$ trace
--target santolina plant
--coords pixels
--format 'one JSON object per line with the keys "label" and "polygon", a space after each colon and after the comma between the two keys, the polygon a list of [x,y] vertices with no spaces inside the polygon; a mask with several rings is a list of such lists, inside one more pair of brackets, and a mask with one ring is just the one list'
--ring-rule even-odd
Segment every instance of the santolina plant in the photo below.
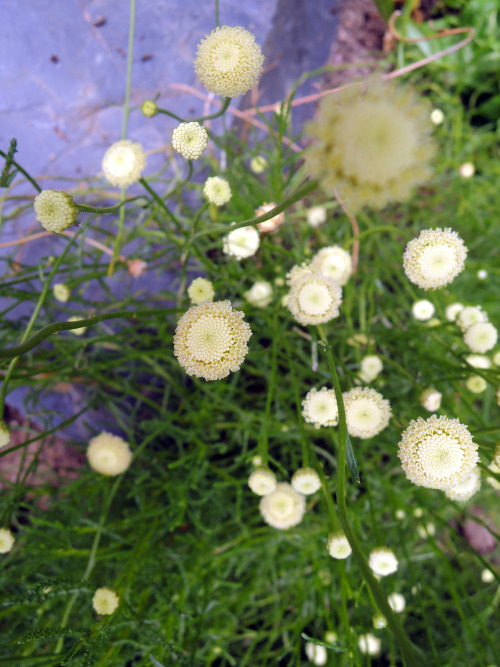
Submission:
{"label": "santolina plant", "polygon": [[[487,165],[496,148],[467,127],[470,113],[451,89],[419,77],[412,92],[409,83],[368,81],[322,97],[314,120],[302,137],[290,133],[297,93],[269,112],[235,105],[232,99],[258,86],[264,63],[261,48],[246,27],[215,27],[192,54],[205,116],[183,118],[162,107],[162,94],[137,105],[134,130],[110,138],[100,174],[81,182],[63,181],[66,191],[43,189],[7,151],[1,224],[17,223],[23,209],[15,183],[34,188],[35,215],[46,230],[22,236],[9,255],[0,295],[10,304],[3,313],[2,371],[0,457],[13,466],[0,474],[4,486],[0,530],[2,604],[11,621],[2,631],[10,652],[0,658],[66,664],[254,665],[313,664],[407,664],[498,663],[494,618],[496,559],[469,537],[469,522],[477,513],[490,541],[496,539],[496,489],[500,486],[497,424],[500,381],[498,358],[495,219],[477,200],[495,205],[499,189]],[[71,462],[59,459],[61,442],[50,440],[58,426],[71,428]],[[28,382],[25,422],[4,403]],[[35,266],[24,249],[41,237],[49,250]],[[138,144],[153,122],[169,146]],[[221,131],[218,116],[237,114],[244,127]],[[475,170],[464,183],[460,170],[473,145]],[[431,111],[428,101],[443,106],[442,118]],[[247,129],[255,121],[262,135]],[[427,300],[419,290],[434,290]]]}

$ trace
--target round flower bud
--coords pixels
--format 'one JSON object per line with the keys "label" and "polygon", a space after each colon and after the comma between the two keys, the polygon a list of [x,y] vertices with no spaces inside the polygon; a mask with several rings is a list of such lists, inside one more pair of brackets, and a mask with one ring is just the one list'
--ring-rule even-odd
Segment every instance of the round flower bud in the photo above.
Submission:
{"label": "round flower bud", "polygon": [[486,313],[482,311],[481,306],[469,306],[461,309],[456,318],[455,321],[457,325],[464,333],[472,324],[479,323],[483,323],[488,321],[488,317]]}
{"label": "round flower bud", "polygon": [[307,210],[306,215],[309,226],[316,228],[320,226],[326,222],[327,218],[327,212],[325,208],[321,206],[314,206]]}
{"label": "round flower bud", "polygon": [[410,281],[425,290],[440,288],[450,283],[464,268],[465,259],[467,254],[467,249],[458,234],[447,227],[446,229],[431,229],[423,230],[418,237],[407,244],[403,257],[404,270]]}
{"label": "round flower bud", "polygon": [[455,321],[457,317],[461,310],[463,310],[464,306],[460,303],[457,302],[452,304],[446,307],[445,314],[448,321]]}
{"label": "round flower bud", "polygon": [[103,157],[102,166],[104,175],[110,184],[115,187],[126,188],[139,181],[146,166],[146,158],[143,147],[138,143],[134,143],[129,140],[121,140],[110,146]]}
{"label": "round flower bud", "polygon": [[398,561],[392,550],[385,547],[373,548],[369,556],[369,565],[372,570],[377,576],[382,577],[387,576],[397,571],[398,567]]}
{"label": "round flower bud", "polygon": [[338,638],[337,634],[333,631],[326,631],[324,641],[329,644],[334,644],[337,642]]}
{"label": "round flower bud", "polygon": [[481,484],[481,478],[479,469],[475,468],[469,477],[459,484],[445,490],[445,495],[450,499],[455,501],[464,502],[468,501],[480,488]]}
{"label": "round flower bud", "polygon": [[266,307],[272,302],[272,285],[267,281],[257,281],[252,287],[252,288],[244,293],[244,297],[253,305],[257,307]]}
{"label": "round flower bud", "polygon": [[198,277],[192,281],[188,289],[188,295],[191,301],[194,305],[198,305],[207,301],[213,301],[215,293],[213,285],[210,281],[200,277]]}
{"label": "round flower bud", "polygon": [[10,530],[4,528],[0,528],[0,554],[4,554],[10,552],[14,544],[15,539],[13,535]]}
{"label": "round flower bud", "polygon": [[222,206],[230,200],[232,195],[229,183],[223,178],[215,176],[216,177],[210,177],[206,180],[203,191],[206,198],[210,203],[218,206]]}
{"label": "round flower bud", "polygon": [[477,445],[472,441],[472,437],[467,428],[456,419],[450,419],[444,416],[433,415],[426,420],[420,417],[416,420],[412,420],[402,435],[398,453],[404,471],[409,481],[424,487],[445,490],[467,480],[478,462]]}
{"label": "round flower bud", "polygon": [[495,576],[491,570],[487,569],[483,569],[481,573],[481,579],[483,583],[490,583],[495,580]]}
{"label": "round flower bud", "polygon": [[8,445],[10,441],[11,435],[10,429],[8,427],[3,420],[0,420],[0,449]]}
{"label": "round flower bud", "polygon": [[475,167],[473,163],[471,162],[466,162],[461,165],[459,169],[460,174],[462,178],[470,178],[474,175],[475,171]]}
{"label": "round flower bud", "polygon": [[[80,327],[78,328],[70,329],[69,331],[75,335],[79,336],[83,335],[87,327]],[[66,321],[71,322],[77,322],[82,320],[83,319],[79,316],[72,316]]]}
{"label": "round flower bud", "polygon": [[154,117],[158,112],[158,106],[154,101],[150,100],[145,100],[142,105],[141,108],[143,115],[149,118]]}
{"label": "round flower bud", "polygon": [[467,328],[464,335],[464,342],[474,353],[483,353],[489,351],[496,345],[498,338],[498,331],[490,322],[476,322]]}
{"label": "round flower bud", "polygon": [[302,416],[306,422],[314,424],[316,428],[327,426],[335,426],[338,422],[338,408],[334,390],[324,387],[319,391],[315,388],[311,389],[307,394],[305,398],[302,402]]}
{"label": "round flower bud", "polygon": [[245,93],[256,85],[262,72],[264,57],[258,44],[256,44],[254,35],[240,26],[233,27],[223,26],[215,29],[198,44],[196,58],[194,62],[196,76],[208,91],[224,97],[229,97],[233,98]]}
{"label": "round flower bud", "polygon": [[148,266],[146,262],[138,258],[134,258],[136,259],[127,260],[127,267],[129,274],[136,278],[142,276],[146,271]]}
{"label": "round flower bud", "polygon": [[311,642],[307,642],[305,647],[305,651],[308,659],[314,664],[319,666],[326,665],[328,656],[325,646],[315,644]]}
{"label": "round flower bud", "polygon": [[435,125],[439,125],[443,123],[444,118],[444,114],[442,110],[437,108],[436,108],[434,109],[433,109],[430,115],[431,122]]}
{"label": "round flower bud", "polygon": [[55,283],[53,287],[53,293],[55,298],[60,302],[65,303],[68,301],[71,294],[71,291],[66,284],[62,283]]}
{"label": "round flower bud", "polygon": [[[267,233],[271,232],[275,230],[284,223],[284,212],[282,212],[266,221],[258,223],[257,227],[260,233]],[[275,203],[265,203],[258,207],[255,211],[255,217],[261,216],[267,213],[277,206]]]}
{"label": "round flower bud", "polygon": [[331,557],[337,559],[346,559],[352,552],[351,547],[343,531],[339,530],[329,535],[327,542],[327,548]]}
{"label": "round flower bud", "polygon": [[316,141],[305,154],[307,172],[313,178],[319,180],[324,191],[331,196],[337,190],[353,212],[366,205],[381,208],[391,201],[403,201],[409,198],[414,187],[428,180],[431,174],[429,164],[435,150],[430,137],[432,130],[427,105],[422,103],[411,93],[389,84],[369,86],[366,92],[360,88],[350,89],[334,96],[324,97],[320,102],[316,120],[308,126],[309,132]]}
{"label": "round flower bud", "polygon": [[306,468],[302,468],[297,470],[292,477],[291,484],[296,491],[304,495],[310,495],[315,493],[321,486],[321,481],[319,475],[313,468],[308,467]]}
{"label": "round flower bud", "polygon": [[200,158],[207,146],[208,140],[208,135],[206,129],[197,122],[182,123],[173,131],[172,140],[173,148],[183,157],[188,160],[195,160]]}
{"label": "round flower bud", "polygon": [[429,301],[424,299],[418,301],[413,304],[412,309],[412,313],[415,319],[421,321],[425,321],[430,319],[433,315],[435,311],[435,306]]}
{"label": "round flower bud", "polygon": [[185,369],[188,374],[208,380],[218,380],[226,377],[239,369],[248,351],[247,343],[251,335],[250,327],[243,319],[244,314],[232,308],[230,301],[211,302],[207,301],[197,306],[192,306],[179,320],[174,337],[174,354],[177,358],[180,365]]}
{"label": "round flower bud", "polygon": [[419,400],[421,404],[424,408],[430,412],[435,412],[439,410],[441,404],[442,394],[434,388],[431,387],[424,390],[420,395]]}
{"label": "round flower bud", "polygon": [[373,437],[382,431],[389,423],[391,415],[391,409],[389,401],[384,399],[382,395],[373,389],[365,387],[356,387],[343,394],[347,426],[350,435],[364,439]]}
{"label": "round flower bud", "polygon": [[285,285],[285,281],[283,277],[279,276],[274,279],[274,284],[278,287],[282,287]]}
{"label": "round flower bud", "polygon": [[106,587],[102,587],[97,589],[94,595],[92,602],[94,608],[97,613],[101,615],[110,615],[116,610],[119,604],[119,597],[113,589]]}
{"label": "round flower bud", "polygon": [[487,387],[487,383],[485,379],[480,376],[476,375],[471,375],[467,380],[465,384],[468,390],[475,394],[479,394],[484,392]]}
{"label": "round flower bud", "polygon": [[477,278],[480,280],[486,280],[488,276],[487,270],[481,269],[477,271]]}
{"label": "round flower bud", "polygon": [[417,532],[422,539],[426,539],[430,536],[434,536],[435,534],[435,527],[433,523],[427,523],[425,526],[421,525],[417,525]]}
{"label": "round flower bud", "polygon": [[418,507],[414,509],[413,514],[415,517],[416,518],[421,518],[423,515],[423,511],[421,507]]}
{"label": "round flower bud", "polygon": [[248,484],[251,490],[256,494],[260,496],[264,496],[274,491],[277,486],[276,475],[268,468],[259,465],[251,474],[248,480]]}
{"label": "round flower bud", "polygon": [[360,376],[364,381],[369,382],[373,381],[379,374],[382,370],[383,364],[380,358],[376,355],[369,355],[364,357],[361,361],[360,366],[361,369]]}
{"label": "round flower bud", "polygon": [[253,173],[258,174],[263,173],[267,167],[267,159],[263,156],[259,155],[252,158],[250,162],[250,168]]}
{"label": "round flower bud", "polygon": [[493,356],[493,362],[495,365],[500,367],[500,351],[498,352],[496,352]]}
{"label": "round flower bud", "polygon": [[93,470],[107,476],[116,476],[127,470],[132,460],[132,452],[128,444],[121,437],[113,435],[107,432],[103,432],[90,440],[87,450],[87,457],[90,465]]}
{"label": "round flower bud", "polygon": [[44,190],[34,198],[34,206],[36,218],[48,232],[61,233],[75,223],[79,212],[79,210],[71,195],[66,193],[54,190]]}
{"label": "round flower bud", "polygon": [[229,233],[223,240],[223,252],[239,259],[244,259],[253,256],[258,250],[260,243],[260,237],[256,228],[252,226],[247,226],[235,230]]}
{"label": "round flower bud", "polygon": [[261,466],[262,462],[262,458],[260,455],[256,455],[252,457],[251,462],[254,467],[258,467]]}
{"label": "round flower bud", "polygon": [[491,368],[491,362],[489,358],[483,355],[475,354],[466,356],[465,360],[469,365],[475,368],[486,369]]}
{"label": "round flower bud", "polygon": [[302,325],[325,323],[339,316],[339,307],[342,301],[342,289],[335,281],[319,273],[305,274],[293,281],[290,289],[288,307],[294,318]]}
{"label": "round flower bud", "polygon": [[262,498],[259,505],[260,511],[264,519],[270,526],[280,529],[286,529],[299,524],[302,520],[305,509],[305,500],[304,496],[298,493],[288,483],[278,483],[275,490]]}
{"label": "round flower bud", "polygon": [[395,513],[395,518],[399,520],[404,520],[406,516],[406,512],[403,510],[402,509],[398,509]]}
{"label": "round flower bud", "polygon": [[376,655],[380,653],[381,647],[381,640],[370,633],[359,635],[358,644],[360,651],[364,654],[372,655]]}
{"label": "round flower bud", "polygon": [[388,596],[388,603],[392,610],[396,613],[402,613],[406,607],[405,598],[400,594],[395,592]]}
{"label": "round flower bud", "polygon": [[350,253],[349,253],[339,246],[333,245],[324,248],[314,255],[311,261],[311,269],[331,278],[340,286],[344,286],[348,281],[352,273],[352,261]]}
{"label": "round flower bud", "polygon": [[496,461],[494,460],[488,465],[488,469],[493,475],[487,475],[485,480],[496,490],[500,490],[500,481],[496,477],[492,476],[495,475],[500,476],[500,465],[497,465]]}
{"label": "round flower bud", "polygon": [[373,627],[376,629],[382,629],[386,627],[387,625],[387,619],[380,613],[376,613],[373,617],[372,621],[373,623]]}

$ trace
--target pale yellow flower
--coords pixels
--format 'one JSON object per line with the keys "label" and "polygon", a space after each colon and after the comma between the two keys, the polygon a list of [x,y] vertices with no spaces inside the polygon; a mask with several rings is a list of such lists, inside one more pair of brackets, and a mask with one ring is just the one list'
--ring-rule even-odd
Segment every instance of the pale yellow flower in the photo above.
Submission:
{"label": "pale yellow flower", "polygon": [[404,611],[406,604],[404,596],[396,592],[395,592],[388,596],[388,602],[392,610],[396,613],[401,613]]}
{"label": "pale yellow flower", "polygon": [[62,303],[66,303],[69,299],[71,292],[70,288],[64,283],[55,283],[53,286],[53,293],[55,298]]}
{"label": "pale yellow flower", "polygon": [[256,282],[251,288],[244,293],[244,297],[253,305],[257,307],[266,307],[272,302],[272,294],[273,292],[271,283],[267,281],[262,280]]}
{"label": "pale yellow flower", "polygon": [[464,502],[468,500],[480,489],[481,483],[481,477],[479,468],[474,468],[470,476],[462,482],[444,491],[445,495],[450,499],[455,501]]}
{"label": "pale yellow flower", "polygon": [[384,547],[373,548],[370,553],[369,558],[369,565],[372,570],[377,576],[382,577],[387,576],[397,571],[398,567],[398,560],[391,549]]}
{"label": "pale yellow flower", "polygon": [[370,633],[359,635],[358,644],[360,650],[363,654],[374,655],[379,655],[381,648],[381,640]]}
{"label": "pale yellow flower", "polygon": [[295,491],[288,483],[278,483],[274,491],[266,495],[261,499],[259,507],[264,520],[272,527],[280,529],[287,529],[300,523],[303,517],[305,510],[305,500],[304,496]]}
{"label": "pale yellow flower", "polygon": [[248,480],[248,484],[251,490],[257,495],[264,496],[276,490],[277,482],[275,474],[268,468],[259,465],[251,474]]}
{"label": "pale yellow flower", "polygon": [[317,253],[313,257],[311,261],[311,269],[331,278],[340,286],[344,286],[348,281],[352,273],[352,261],[350,253],[339,246],[334,245],[323,248]]}
{"label": "pale yellow flower", "polygon": [[246,226],[232,231],[223,238],[223,252],[239,259],[244,259],[253,256],[258,250],[260,243],[260,237],[257,229],[253,226]]}
{"label": "pale yellow flower", "polygon": [[376,435],[386,428],[389,423],[391,415],[391,408],[388,400],[384,399],[382,395],[373,389],[365,387],[356,387],[343,394],[347,426],[350,435],[362,438],[370,438]]}
{"label": "pale yellow flower", "polygon": [[338,422],[338,408],[334,390],[323,387],[319,392],[315,387],[309,391],[302,403],[302,413],[303,417],[306,422],[314,424],[316,428],[327,426],[335,426]]}
{"label": "pale yellow flower", "polygon": [[310,495],[315,493],[321,486],[321,481],[317,471],[310,467],[306,467],[297,470],[292,477],[291,484],[296,491],[304,495]]}
{"label": "pale yellow flower", "polygon": [[97,613],[101,615],[110,615],[116,610],[119,604],[119,597],[113,589],[106,587],[102,587],[97,589],[94,595],[92,602],[94,608]]}
{"label": "pale yellow flower", "polygon": [[288,307],[294,318],[302,325],[315,325],[325,323],[339,316],[339,307],[342,301],[342,289],[335,281],[319,273],[306,273],[293,281],[290,289]]}
{"label": "pale yellow flower", "polygon": [[71,195],[63,192],[52,190],[44,190],[34,198],[34,206],[36,218],[48,232],[61,233],[76,222],[79,210]]}
{"label": "pale yellow flower", "polygon": [[425,290],[441,288],[450,283],[464,268],[465,259],[467,254],[467,249],[458,234],[447,227],[446,229],[427,229],[422,231],[419,236],[408,243],[404,252],[403,261],[404,270],[410,281]]}
{"label": "pale yellow flower", "polygon": [[343,531],[339,530],[329,535],[327,543],[327,548],[331,557],[337,559],[345,559],[352,553],[352,549]]}
{"label": "pale yellow flower", "polygon": [[10,552],[15,542],[15,539],[13,535],[10,530],[4,528],[0,528],[0,554],[4,554]]}
{"label": "pale yellow flower", "polygon": [[206,129],[197,122],[182,123],[173,131],[172,140],[173,148],[183,157],[188,160],[195,160],[200,158],[207,146],[208,140],[208,135]]}
{"label": "pale yellow flower", "polygon": [[478,394],[483,393],[487,388],[487,384],[486,380],[482,377],[477,375],[471,375],[466,381],[465,386],[466,384],[467,389],[473,393]]}
{"label": "pale yellow flower", "polygon": [[320,226],[326,222],[327,218],[327,212],[325,208],[321,206],[314,206],[307,210],[306,215],[308,223],[311,227],[316,228]]}
{"label": "pale yellow flower", "polygon": [[260,174],[264,172],[267,167],[267,159],[263,156],[259,155],[252,158],[250,162],[250,168],[252,172],[256,174]]}
{"label": "pale yellow flower", "polygon": [[477,322],[472,324],[465,330],[464,337],[465,344],[475,353],[483,353],[489,351],[496,345],[498,338],[498,331],[490,322]]}
{"label": "pale yellow flower", "polygon": [[133,142],[129,140],[121,140],[110,146],[103,157],[102,168],[105,176],[111,185],[122,188],[126,188],[138,181],[141,177],[142,173],[146,166],[146,158],[144,150],[141,144]]}
{"label": "pale yellow flower", "polygon": [[435,307],[429,300],[424,299],[414,302],[412,309],[412,313],[415,319],[421,321],[426,321],[430,319],[433,315],[435,311]]}
{"label": "pale yellow flower", "polygon": [[320,666],[326,665],[328,657],[326,648],[324,646],[310,642],[307,642],[305,646],[305,651],[308,658],[313,664]]}
{"label": "pale yellow flower", "polygon": [[210,281],[201,277],[198,277],[192,281],[187,291],[191,301],[194,305],[198,305],[206,301],[213,301],[215,293],[213,285]]}
{"label": "pale yellow flower", "polygon": [[488,320],[488,315],[482,310],[481,306],[468,306],[462,308],[458,313],[455,320],[458,327],[464,332],[473,324],[487,322]]}
{"label": "pale yellow flower", "polygon": [[207,178],[204,187],[204,195],[209,202],[217,206],[222,206],[230,201],[232,194],[228,181],[217,176]]}
{"label": "pale yellow flower", "polygon": [[106,476],[116,476],[127,470],[131,463],[133,454],[128,444],[120,437],[107,432],[103,432],[90,440],[87,450],[87,458],[92,469]]}
{"label": "pale yellow flower", "polygon": [[11,435],[11,434],[10,430],[6,424],[3,420],[0,420],[0,449],[8,445],[10,441]]}
{"label": "pale yellow flower", "polygon": [[419,397],[420,402],[423,407],[430,412],[435,412],[439,409],[441,404],[442,394],[433,387],[429,387],[422,392]]}

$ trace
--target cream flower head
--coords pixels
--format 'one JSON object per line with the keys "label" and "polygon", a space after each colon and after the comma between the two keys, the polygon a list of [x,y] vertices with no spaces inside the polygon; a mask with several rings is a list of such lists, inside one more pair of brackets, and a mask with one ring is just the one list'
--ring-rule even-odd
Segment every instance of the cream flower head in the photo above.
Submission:
{"label": "cream flower head", "polygon": [[[486,481],[496,490],[500,490],[500,481],[492,475],[486,475]],[[488,470],[492,473],[498,476],[500,475],[500,464],[497,464],[495,458],[488,466]]]}
{"label": "cream flower head", "polygon": [[445,495],[450,499],[455,501],[464,502],[468,501],[480,488],[481,484],[481,478],[480,471],[476,466],[473,470],[470,476],[462,482],[444,491]]}
{"label": "cream flower head", "polygon": [[223,252],[239,259],[244,259],[254,255],[258,250],[260,243],[260,237],[256,228],[252,226],[247,226],[235,230],[229,233],[223,240]]}
{"label": "cream flower head", "polygon": [[321,481],[317,471],[310,467],[306,467],[297,470],[292,477],[291,484],[295,491],[304,495],[310,495],[315,493],[321,486]]}
{"label": "cream flower head", "polygon": [[[266,221],[257,224],[258,231],[262,233],[267,233],[271,232],[275,230],[283,224],[285,219],[283,211],[272,218]],[[267,213],[277,206],[275,203],[264,203],[255,210],[255,217],[261,216]]]}
{"label": "cream flower head", "polygon": [[430,116],[431,122],[435,125],[440,125],[443,123],[444,119],[444,114],[442,110],[438,108],[434,108],[431,113]]}
{"label": "cream flower head", "polygon": [[244,293],[244,297],[253,305],[257,307],[266,307],[271,303],[273,290],[270,282],[261,280],[256,282],[250,289]]}
{"label": "cream flower head", "polygon": [[245,93],[256,85],[262,72],[262,67],[264,59],[260,47],[255,41],[255,36],[240,26],[233,27],[223,26],[215,29],[198,44],[196,58],[194,62],[196,76],[208,91],[224,97],[229,97],[233,98]]}
{"label": "cream flower head", "polygon": [[10,441],[11,435],[10,429],[8,427],[3,420],[0,420],[0,449],[8,445]]}
{"label": "cream flower head", "polygon": [[462,240],[457,233],[449,228],[443,229],[424,229],[418,237],[407,244],[403,257],[404,270],[410,281],[425,290],[441,288],[450,283],[464,268],[464,264],[467,253],[467,249]]}
{"label": "cream flower head", "polygon": [[180,365],[185,369],[188,374],[208,380],[218,380],[226,377],[239,369],[248,351],[247,343],[251,335],[250,325],[243,321],[244,314],[232,308],[230,300],[215,302],[205,302],[197,306],[191,307],[179,320],[174,337],[174,354],[177,358]]}
{"label": "cream flower head", "polygon": [[381,648],[381,640],[377,637],[370,633],[359,635],[358,643],[359,649],[363,654],[374,655],[379,655]]}
{"label": "cream flower head", "polygon": [[277,486],[276,476],[269,468],[262,466],[258,466],[251,474],[248,480],[248,484],[251,490],[257,495],[264,496],[274,491]]}
{"label": "cream flower head", "polygon": [[290,289],[288,307],[294,318],[302,325],[315,325],[327,322],[339,316],[339,307],[342,301],[342,289],[335,281],[319,273],[314,272],[310,274],[306,273],[293,281]]}
{"label": "cream flower head", "polygon": [[4,528],[0,528],[0,554],[4,554],[10,552],[15,542],[15,539],[13,535],[10,530]]}
{"label": "cream flower head", "polygon": [[213,285],[210,281],[201,277],[198,277],[192,281],[188,289],[188,295],[191,301],[194,305],[198,305],[206,301],[213,301],[215,293]]}
{"label": "cream flower head", "polygon": [[476,322],[467,328],[464,335],[464,342],[474,353],[483,353],[489,351],[496,345],[498,338],[498,331],[490,322]]}
{"label": "cream flower head", "polygon": [[329,535],[327,542],[327,548],[331,557],[337,559],[345,559],[352,553],[352,549],[343,531],[339,530]]}
{"label": "cream flower head", "polygon": [[66,303],[69,299],[71,292],[70,288],[64,283],[55,283],[53,287],[53,293],[55,298],[62,303]]}
{"label": "cream flower head", "polygon": [[304,496],[298,493],[288,483],[278,483],[275,490],[262,498],[259,505],[260,511],[264,519],[270,526],[280,529],[286,529],[299,524],[302,520],[305,509],[305,500]]}
{"label": "cream flower head", "polygon": [[412,313],[415,319],[419,321],[426,321],[432,318],[434,314],[435,310],[435,306],[428,300],[424,299],[414,302],[412,309]]}
{"label": "cream flower head", "polygon": [[367,355],[361,360],[360,367],[360,371],[359,375],[362,381],[368,383],[372,382],[379,374],[382,370],[383,366],[382,360],[376,355]]}
{"label": "cream flower head", "polygon": [[491,360],[486,356],[479,354],[473,354],[466,356],[465,360],[469,365],[476,368],[485,369],[491,369]]}
{"label": "cream flower head", "polygon": [[366,205],[381,208],[391,201],[403,201],[409,198],[414,187],[428,180],[431,174],[429,164],[435,150],[430,137],[432,130],[427,105],[422,103],[411,93],[391,85],[370,85],[365,93],[359,88],[347,90],[337,95],[323,98],[320,103],[317,118],[308,128],[311,136],[318,141],[305,153],[306,167],[311,177],[319,180],[322,187],[329,196],[337,190],[353,212]]}
{"label": "cream flower head", "polygon": [[[87,327],[80,327],[78,328],[70,329],[69,331],[73,334],[79,336],[83,335]],[[71,322],[77,322],[82,320],[83,318],[79,316],[72,316],[66,321]]]}
{"label": "cream flower head", "polygon": [[48,232],[61,233],[76,222],[79,210],[71,195],[66,193],[54,190],[44,190],[34,198],[34,206],[36,218]]}
{"label": "cream flower head", "polygon": [[430,412],[435,412],[439,409],[441,404],[442,394],[433,387],[429,387],[422,392],[419,397],[419,401],[424,408]]}
{"label": "cream flower head", "polygon": [[455,321],[457,317],[460,312],[464,308],[463,304],[456,302],[446,307],[445,314],[447,321]]}
{"label": "cream flower head", "polygon": [[101,615],[110,615],[116,610],[119,604],[119,597],[113,589],[106,587],[102,587],[97,589],[94,595],[92,602],[94,608],[97,613]]}
{"label": "cream flower head", "polygon": [[381,629],[386,627],[387,625],[387,621],[386,617],[381,614],[382,613],[378,612],[373,616],[372,623],[373,621],[373,627],[376,629]]}
{"label": "cream flower head", "polygon": [[132,452],[128,444],[121,437],[113,435],[107,432],[103,432],[90,440],[87,450],[87,457],[90,465],[93,470],[107,476],[116,476],[128,469],[132,460]]}
{"label": "cream flower head", "polygon": [[471,375],[466,381],[465,385],[467,389],[473,393],[478,394],[483,393],[487,388],[487,384],[486,380],[482,377],[477,375]]}
{"label": "cream flower head", "polygon": [[197,122],[193,122],[181,123],[178,127],[174,129],[172,136],[172,144],[174,149],[183,157],[188,160],[195,160],[200,158],[207,146],[208,140],[208,135],[206,129]]}
{"label": "cream flower head", "polygon": [[402,613],[406,606],[406,604],[404,596],[396,592],[394,592],[388,596],[388,603],[392,610],[396,613]]}
{"label": "cream flower head", "polygon": [[464,332],[473,324],[487,322],[488,320],[488,315],[482,310],[481,306],[468,306],[461,309],[458,313],[455,320],[458,327]]}
{"label": "cream flower head", "polygon": [[286,283],[291,286],[300,278],[306,275],[311,276],[313,273],[311,266],[306,262],[301,263],[301,264],[293,266],[291,270],[286,274]]}
{"label": "cream flower head", "polygon": [[220,177],[216,176],[214,177],[210,177],[206,180],[203,191],[206,198],[210,203],[218,206],[222,206],[230,201],[232,195],[229,182]]}
{"label": "cream flower head", "polygon": [[327,218],[327,212],[325,208],[321,206],[314,206],[307,210],[306,215],[307,221],[310,227],[316,228],[320,226],[326,222]]}
{"label": "cream flower head", "polygon": [[382,431],[389,423],[391,415],[391,408],[388,400],[384,399],[382,395],[373,389],[365,387],[356,387],[343,394],[343,399],[345,408],[347,427],[350,435],[364,439],[373,437]]}
{"label": "cream flower head", "polygon": [[459,172],[462,178],[470,178],[474,175],[475,171],[475,167],[473,163],[471,162],[467,162],[460,165]]}
{"label": "cream flower head", "polygon": [[404,471],[409,481],[424,487],[444,490],[457,485],[464,481],[470,476],[478,461],[477,446],[474,442],[466,426],[460,423],[458,419],[452,419],[442,416],[433,415],[425,420],[420,417],[416,420],[412,420],[407,428],[402,434],[398,454]]}
{"label": "cream flower head", "polygon": [[481,581],[484,583],[490,583],[495,580],[495,577],[491,570],[485,568],[485,569],[482,570],[481,575]]}
{"label": "cream flower head", "polygon": [[102,168],[105,176],[109,183],[115,187],[126,188],[135,183],[141,178],[142,173],[146,166],[146,157],[142,145],[128,140],[121,140],[110,146],[103,157]]}
{"label": "cream flower head", "polygon": [[307,394],[305,398],[302,402],[302,415],[305,421],[314,424],[317,429],[324,426],[334,426],[338,424],[338,408],[334,390],[324,387],[319,391],[315,388],[311,389]]}
{"label": "cream flower head", "polygon": [[326,648],[324,646],[310,642],[307,642],[305,646],[305,650],[308,660],[312,662],[316,665],[321,666],[326,665],[328,657]]}
{"label": "cream flower head", "polygon": [[252,158],[250,162],[250,168],[252,172],[256,174],[260,174],[264,172],[267,167],[268,163],[265,157],[261,155],[259,155]]}
{"label": "cream flower head", "polygon": [[311,268],[316,271],[333,279],[338,285],[343,286],[347,283],[352,273],[352,261],[350,253],[339,246],[335,245],[323,248],[317,253],[313,257],[311,261]]}
{"label": "cream flower head", "polygon": [[384,547],[373,548],[370,553],[369,558],[369,565],[372,570],[377,576],[382,577],[387,576],[397,571],[398,567],[398,560],[391,549]]}
{"label": "cream flower head", "polygon": [[155,116],[158,112],[158,107],[156,103],[152,100],[145,100],[142,105],[141,108],[143,115],[150,118]]}

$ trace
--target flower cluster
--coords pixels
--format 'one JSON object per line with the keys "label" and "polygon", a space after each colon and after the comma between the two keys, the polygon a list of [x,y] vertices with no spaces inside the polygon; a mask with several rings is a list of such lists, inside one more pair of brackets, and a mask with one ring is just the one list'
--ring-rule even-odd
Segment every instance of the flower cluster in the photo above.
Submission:
{"label": "flower cluster", "polygon": [[34,199],[34,206],[36,218],[48,232],[61,233],[76,222],[79,210],[70,194],[53,190],[44,190]]}
{"label": "flower cluster", "polygon": [[338,422],[338,408],[334,390],[324,387],[319,391],[315,388],[311,389],[307,394],[305,398],[302,402],[302,415],[305,421],[313,424],[317,428],[325,426],[335,426]]}
{"label": "flower cluster", "polygon": [[256,85],[261,74],[264,58],[253,34],[239,26],[234,27],[223,26],[215,29],[198,44],[196,58],[194,62],[196,76],[208,91],[224,97],[236,97],[245,93]]}
{"label": "flower cluster", "polygon": [[208,135],[206,129],[197,122],[182,123],[173,131],[172,140],[173,148],[183,157],[188,160],[195,160],[200,158],[207,146],[208,140]]}
{"label": "flower cluster", "polygon": [[477,446],[473,441],[471,435],[466,426],[460,423],[458,419],[452,419],[442,416],[433,415],[426,420],[420,417],[416,420],[412,420],[407,428],[402,434],[398,454],[404,471],[409,481],[424,487],[445,490],[464,482],[472,473],[478,461]]}
{"label": "flower cluster", "polygon": [[382,395],[373,389],[365,387],[356,387],[343,394],[343,399],[345,408],[347,427],[350,435],[362,438],[370,438],[378,434],[388,425],[391,415],[391,408],[388,400],[384,399]]}
{"label": "flower cluster", "polygon": [[320,103],[317,119],[309,127],[309,133],[317,141],[306,154],[306,166],[311,177],[319,180],[326,193],[331,196],[337,191],[353,211],[367,205],[381,208],[391,201],[403,201],[409,198],[414,187],[426,182],[431,174],[429,164],[435,150],[430,137],[432,129],[427,106],[419,101],[413,94],[390,85],[370,85],[367,92],[352,88],[336,96],[324,97]]}
{"label": "flower cluster", "polygon": [[121,140],[110,146],[103,157],[102,168],[105,176],[111,185],[122,188],[126,188],[138,181],[141,177],[146,165],[146,158],[143,147],[138,143],[134,143],[129,140]]}
{"label": "flower cluster", "polygon": [[248,351],[247,343],[251,335],[250,327],[243,319],[244,314],[233,309],[230,302],[227,300],[218,302],[207,301],[197,306],[191,307],[179,320],[174,337],[174,353],[180,364],[188,374],[208,380],[216,380],[224,378],[232,371],[238,371]]}
{"label": "flower cluster", "polygon": [[444,229],[424,229],[418,237],[407,244],[403,257],[404,270],[409,280],[424,290],[441,288],[450,283],[464,268],[465,259],[467,254],[467,249],[462,240],[456,232],[448,228]]}

